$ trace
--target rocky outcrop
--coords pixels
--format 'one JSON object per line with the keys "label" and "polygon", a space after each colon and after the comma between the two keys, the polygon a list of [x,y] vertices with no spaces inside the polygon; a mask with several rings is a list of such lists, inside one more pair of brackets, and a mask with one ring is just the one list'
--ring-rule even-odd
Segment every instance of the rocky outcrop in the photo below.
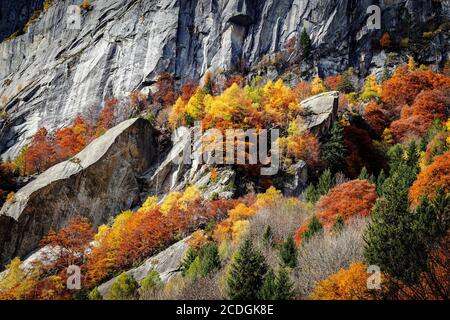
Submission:
{"label": "rocky outcrop", "polygon": [[[168,281],[171,277],[179,273],[179,267],[189,248],[189,244],[190,236],[178,242],[156,255],[146,260],[143,264],[136,268],[127,271],[126,273],[132,275],[135,280],[139,282],[142,280],[153,270],[157,271],[160,275],[161,281],[164,282]],[[116,280],[116,277],[99,286],[98,289],[100,293],[105,298]]]}
{"label": "rocky outcrop", "polygon": [[301,102],[301,106],[304,108],[306,116],[305,119],[305,124],[308,130],[309,130],[321,138],[326,136],[330,130],[335,120],[337,119],[339,102],[339,92],[327,92],[309,98]]}
{"label": "rocky outcrop", "polygon": [[43,173],[16,193],[13,202],[5,204],[0,213],[0,262],[4,262],[13,257],[26,255],[37,247],[42,237],[52,229],[58,230],[65,225],[68,220],[76,215],[82,215],[88,217],[95,227],[105,222],[115,215],[141,203],[139,177],[146,170],[150,167],[154,156],[154,146],[152,129],[148,121],[141,119],[130,119],[116,126],[94,141],[82,151],[70,160],[57,164]]}
{"label": "rocky outcrop", "polygon": [[[70,29],[66,24],[71,15],[67,13],[68,6],[77,1],[59,0],[29,27],[27,33],[15,39],[0,44],[0,92],[6,113],[0,117],[0,155],[14,157],[40,127],[45,127],[50,131],[70,123],[77,114],[83,114],[93,106],[99,107],[105,98],[122,95],[133,90],[149,90],[160,72],[170,71],[180,83],[201,78],[208,69],[232,70],[241,67],[253,68],[264,56],[282,50],[289,38],[297,37],[305,27],[311,36],[313,47],[311,61],[303,61],[306,74],[318,72],[322,75],[340,72],[352,65],[364,75],[371,66],[372,58],[379,50],[378,41],[383,31],[390,31],[396,42],[413,34],[421,35],[430,24],[438,26],[448,18],[450,0],[436,1],[431,0],[417,1],[379,1],[382,11],[382,30],[368,30],[366,23],[369,16],[366,11],[372,1],[330,0],[186,0],[104,0],[92,1],[93,8],[89,11],[81,11],[81,30]],[[448,37],[445,32],[438,32],[420,52],[427,52],[433,63],[442,64],[447,58]]]}

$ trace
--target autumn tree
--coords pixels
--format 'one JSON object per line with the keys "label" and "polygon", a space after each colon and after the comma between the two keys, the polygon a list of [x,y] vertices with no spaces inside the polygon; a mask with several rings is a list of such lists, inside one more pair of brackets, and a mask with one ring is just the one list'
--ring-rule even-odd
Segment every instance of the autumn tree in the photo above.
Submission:
{"label": "autumn tree", "polygon": [[27,175],[37,173],[41,173],[47,169],[55,163],[55,152],[53,147],[53,143],[50,136],[45,128],[41,128],[33,137],[31,143],[26,150],[25,154],[24,165],[24,174]]}
{"label": "autumn tree", "polygon": [[46,269],[59,272],[63,271],[62,274],[65,274],[65,270],[71,265],[84,266],[87,260],[87,252],[94,237],[94,233],[93,228],[88,219],[80,216],[76,216],[68,222],[66,227],[62,228],[59,232],[50,231],[48,235],[43,238],[41,242],[41,246],[47,246],[50,251],[48,260],[53,262],[47,265]]}
{"label": "autumn tree", "polygon": [[384,48],[388,48],[392,45],[392,41],[389,33],[387,32],[386,31],[380,39],[380,45]]}
{"label": "autumn tree", "polygon": [[311,91],[313,95],[315,95],[326,92],[327,90],[325,86],[324,85],[323,81],[318,74],[313,78],[311,86],[313,86],[312,87]]}
{"label": "autumn tree", "polygon": [[420,93],[416,98],[412,106],[405,105],[401,111],[401,118],[391,124],[390,129],[397,142],[415,135],[420,137],[424,136],[433,125],[435,119],[442,121],[449,115],[450,100],[446,94],[439,90],[428,90]]}
{"label": "autumn tree", "polygon": [[378,83],[375,76],[371,75],[367,77],[365,82],[362,88],[362,92],[360,97],[363,101],[367,102],[372,100],[376,100],[380,98],[382,91],[382,87]]}
{"label": "autumn tree", "polygon": [[176,98],[175,87],[175,83],[173,78],[170,73],[165,72],[160,74],[156,83],[156,91],[153,95],[154,101],[155,101],[163,106],[172,106],[175,102]]}
{"label": "autumn tree", "polygon": [[366,121],[370,128],[372,130],[376,137],[382,137],[385,128],[389,126],[389,119],[385,113],[375,101],[370,101],[365,109],[364,116],[365,121]]}
{"label": "autumn tree", "polygon": [[436,194],[437,190],[441,188],[446,192],[450,192],[450,151],[448,151],[442,155],[435,158],[432,164],[426,167],[421,171],[409,192],[409,196],[413,204],[417,205],[423,197],[433,198]]}
{"label": "autumn tree", "polygon": [[377,198],[376,187],[372,184],[365,180],[353,180],[348,182],[341,184],[334,188],[325,196],[321,198],[317,205],[318,211],[318,217],[325,227],[330,228],[338,217],[342,217],[345,221],[355,218],[365,217],[369,215],[374,204]]}
{"label": "autumn tree", "polygon": [[347,269],[342,269],[324,280],[318,283],[310,297],[314,300],[375,300],[383,298],[383,293],[387,293],[387,287],[384,285],[385,277],[383,274],[381,279],[382,283],[382,291],[374,290],[369,290],[367,286],[368,273],[367,272],[367,265],[361,262],[355,262]]}

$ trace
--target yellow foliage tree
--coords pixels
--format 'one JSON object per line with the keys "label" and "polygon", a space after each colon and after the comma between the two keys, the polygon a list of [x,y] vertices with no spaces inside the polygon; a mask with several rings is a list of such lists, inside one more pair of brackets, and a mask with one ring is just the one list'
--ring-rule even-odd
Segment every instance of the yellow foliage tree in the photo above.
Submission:
{"label": "yellow foliage tree", "polygon": [[312,83],[311,93],[314,95],[315,95],[326,92],[327,90],[322,80],[319,75],[316,75],[313,80]]}
{"label": "yellow foliage tree", "polygon": [[377,82],[375,75],[371,75],[366,78],[366,80],[364,86],[363,85],[361,96],[360,96],[363,101],[369,101],[373,99],[378,99],[380,98],[382,93],[382,89],[381,85]]}

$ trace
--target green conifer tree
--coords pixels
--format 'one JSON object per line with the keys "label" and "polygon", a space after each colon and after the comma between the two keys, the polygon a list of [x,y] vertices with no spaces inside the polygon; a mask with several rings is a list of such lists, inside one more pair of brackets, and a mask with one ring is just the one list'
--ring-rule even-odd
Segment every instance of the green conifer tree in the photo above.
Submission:
{"label": "green conifer tree", "polygon": [[262,285],[264,277],[267,271],[267,266],[264,258],[260,252],[255,250],[250,240],[246,239],[242,244],[232,260],[227,279],[227,284],[228,298],[232,300],[255,300],[258,298],[258,294]]}
{"label": "green conifer tree", "polygon": [[295,296],[294,288],[294,284],[290,278],[288,270],[284,268],[280,268],[277,274],[275,281],[276,292],[275,297],[276,300],[293,300]]}
{"label": "green conifer tree", "polygon": [[290,268],[295,268],[297,264],[297,249],[295,245],[293,236],[291,234],[281,246],[280,249],[280,255],[283,265]]}
{"label": "green conifer tree", "polygon": [[322,151],[323,159],[327,162],[332,173],[335,173],[343,171],[345,167],[345,161],[347,150],[344,141],[344,131],[341,125],[337,122],[335,122],[331,130],[330,136],[327,142],[323,146]]}

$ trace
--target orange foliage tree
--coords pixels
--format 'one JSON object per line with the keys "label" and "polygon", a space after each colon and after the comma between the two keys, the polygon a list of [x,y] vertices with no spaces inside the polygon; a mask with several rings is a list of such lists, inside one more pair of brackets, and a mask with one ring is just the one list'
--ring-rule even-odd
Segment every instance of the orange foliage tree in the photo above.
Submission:
{"label": "orange foliage tree", "polygon": [[382,290],[368,290],[367,282],[369,275],[367,272],[367,265],[361,262],[355,262],[347,269],[342,269],[319,283],[313,291],[311,298],[315,300],[375,300],[382,299],[383,295],[387,292],[387,286],[383,284],[386,277],[382,274],[381,277]]}
{"label": "orange foliage tree", "polygon": [[435,157],[433,163],[422,170],[410,189],[409,193],[410,199],[414,205],[417,205],[420,201],[422,197],[426,196],[432,198],[436,195],[436,191],[441,187],[446,193],[450,192],[450,151],[448,151],[442,155]]}
{"label": "orange foliage tree", "polygon": [[327,228],[331,228],[338,217],[342,217],[346,221],[355,218],[359,218],[368,216],[377,198],[376,186],[365,180],[353,180],[342,184],[330,190],[328,194],[322,197],[318,203],[317,207],[318,213],[317,215],[322,224]]}
{"label": "orange foliage tree", "polygon": [[397,119],[400,115],[401,108],[406,105],[412,105],[417,95],[425,90],[441,89],[442,90],[450,88],[450,77],[442,74],[432,72],[431,70],[426,69],[424,70],[411,67],[407,65],[402,65],[396,69],[391,79],[384,82],[382,88],[382,93],[381,97],[389,114],[391,119]]}
{"label": "orange foliage tree", "polygon": [[380,39],[380,44],[383,48],[387,48],[391,46],[392,44],[392,40],[390,35],[388,34],[390,33],[385,32]]}
{"label": "orange foliage tree", "polygon": [[364,119],[376,135],[376,136],[381,137],[385,129],[389,124],[389,120],[385,113],[376,102],[372,101],[368,103],[365,109]]}
{"label": "orange foliage tree", "polygon": [[[416,98],[411,107],[405,105],[402,109],[400,119],[392,123],[390,129],[390,130],[398,142],[411,136],[423,136],[433,124],[435,119],[445,120],[448,115],[448,110],[450,107],[450,100],[449,96],[440,90],[428,90],[420,93]],[[450,93],[450,90],[445,91]]]}
{"label": "orange foliage tree", "polygon": [[53,141],[51,141],[51,137],[48,132],[45,128],[42,128],[34,135],[30,145],[26,150],[23,172],[26,175],[36,173],[41,173],[55,163],[55,153],[53,147]]}

